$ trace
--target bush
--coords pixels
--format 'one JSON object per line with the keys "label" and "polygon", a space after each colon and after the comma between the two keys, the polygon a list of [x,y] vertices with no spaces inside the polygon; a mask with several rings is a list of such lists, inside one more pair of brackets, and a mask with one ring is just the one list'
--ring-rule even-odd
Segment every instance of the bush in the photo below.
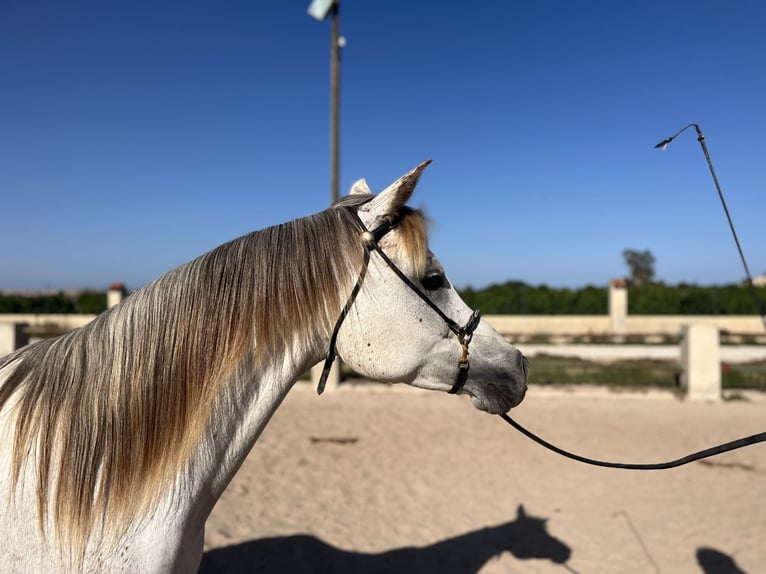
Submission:
{"label": "bush", "polygon": [[[486,314],[549,315],[604,315],[608,313],[608,287],[589,286],[577,289],[561,288],[552,288],[545,285],[531,286],[519,281],[510,281],[503,284],[494,284],[480,291],[470,287],[459,291],[468,306],[479,309]],[[749,287],[743,285],[701,286],[682,284],[675,286],[655,283],[630,287],[628,295],[629,315],[752,315],[760,312]],[[766,300],[766,288],[758,289],[762,301]]]}

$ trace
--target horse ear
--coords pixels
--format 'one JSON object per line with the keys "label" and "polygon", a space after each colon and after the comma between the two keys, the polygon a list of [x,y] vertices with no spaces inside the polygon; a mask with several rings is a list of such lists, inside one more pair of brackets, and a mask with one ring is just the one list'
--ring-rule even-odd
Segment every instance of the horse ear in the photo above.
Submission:
{"label": "horse ear", "polygon": [[524,507],[523,504],[519,504],[517,510],[517,518],[525,518],[526,516],[526,512]]}
{"label": "horse ear", "polygon": [[360,179],[351,186],[350,195],[368,195],[373,194],[367,183],[365,179]]}
{"label": "horse ear", "polygon": [[396,213],[410,198],[424,169],[432,162],[429,159],[419,165],[411,171],[400,178],[374,197],[367,205],[362,207],[363,210],[373,212],[378,217]]}

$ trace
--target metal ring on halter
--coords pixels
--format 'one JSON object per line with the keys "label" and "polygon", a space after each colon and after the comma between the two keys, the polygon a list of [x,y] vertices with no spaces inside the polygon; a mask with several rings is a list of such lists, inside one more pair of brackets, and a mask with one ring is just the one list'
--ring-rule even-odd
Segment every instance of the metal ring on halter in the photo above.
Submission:
{"label": "metal ring on halter", "polygon": [[454,381],[452,387],[448,393],[451,394],[457,394],[462,388],[467,380],[470,363],[468,357],[469,353],[468,346],[473,336],[473,332],[479,324],[480,318],[480,312],[475,310],[464,327],[461,329],[462,334],[458,336],[462,350],[461,356],[457,364],[458,370]]}

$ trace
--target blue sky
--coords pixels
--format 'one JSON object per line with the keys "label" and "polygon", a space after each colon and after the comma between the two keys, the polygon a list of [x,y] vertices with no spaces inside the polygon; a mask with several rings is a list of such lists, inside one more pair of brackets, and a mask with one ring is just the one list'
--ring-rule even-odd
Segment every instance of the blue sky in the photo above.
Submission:
{"label": "blue sky", "polygon": [[[377,191],[426,158],[433,158],[411,203],[425,209],[432,221],[431,245],[457,287],[479,287],[511,280],[554,286],[602,285],[627,273],[622,249],[649,249],[656,257],[656,278],[671,283],[723,284],[743,280],[744,272],[702,151],[691,129],[662,152],[652,146],[692,121],[701,127],[753,275],[766,273],[766,4],[760,1],[526,2],[489,1],[472,3],[342,0],[340,28],[348,43],[343,51],[341,110],[341,194],[361,176]],[[328,135],[329,22],[317,22],[305,13],[310,2],[89,0],[58,1],[3,0],[0,9],[0,288],[104,288],[116,280],[134,289],[219,244],[247,232],[322,210],[330,203]]]}

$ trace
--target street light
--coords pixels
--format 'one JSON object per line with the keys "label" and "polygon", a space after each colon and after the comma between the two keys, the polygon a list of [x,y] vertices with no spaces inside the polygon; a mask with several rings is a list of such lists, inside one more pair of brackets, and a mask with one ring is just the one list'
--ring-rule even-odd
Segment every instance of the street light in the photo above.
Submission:
{"label": "street light", "polygon": [[[345,40],[339,36],[339,0],[312,0],[307,11],[309,15],[321,22],[331,15],[330,75],[330,189],[332,203],[339,199],[339,97],[340,75],[340,50],[345,44]],[[341,377],[340,361],[335,361],[327,378],[328,388],[336,389],[340,383]],[[312,368],[312,382],[317,382],[321,380],[322,363]]]}
{"label": "street light", "polygon": [[340,51],[345,43],[339,34],[339,0],[312,0],[307,11],[309,15],[320,21],[325,20],[330,14],[331,18],[330,74],[330,163],[331,181],[330,185],[331,197],[333,202],[339,198],[339,123]]}
{"label": "street light", "polygon": [[746,274],[747,281],[751,290],[753,297],[762,319],[765,329],[766,327],[766,311],[763,303],[753,283],[751,275],[732,220],[716,175],[711,160],[705,141],[705,137],[696,123],[692,123],[687,125],[673,135],[656,144],[654,147],[665,150],[669,144],[679,135],[690,127],[694,127],[704,154],[716,188],[727,219]]}

